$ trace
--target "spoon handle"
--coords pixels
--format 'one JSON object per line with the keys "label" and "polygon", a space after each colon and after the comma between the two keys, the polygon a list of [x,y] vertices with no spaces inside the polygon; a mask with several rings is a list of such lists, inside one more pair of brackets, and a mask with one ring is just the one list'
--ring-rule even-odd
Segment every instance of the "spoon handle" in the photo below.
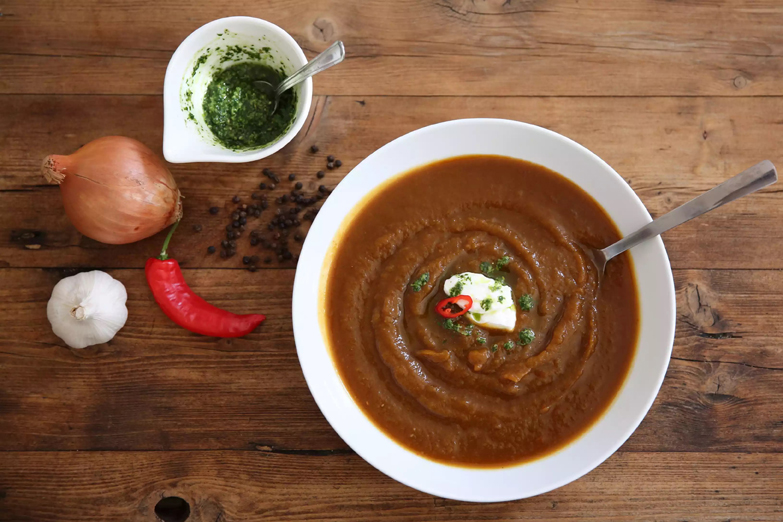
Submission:
{"label": "spoon handle", "polygon": [[283,92],[312,76],[328,68],[341,62],[345,56],[344,44],[340,41],[336,41],[323,52],[293,74],[280,83],[276,90],[278,96]]}
{"label": "spoon handle", "polygon": [[607,261],[623,252],[644,241],[725,204],[747,195],[777,182],[777,174],[774,165],[768,160],[764,160],[692,200],[660,217],[619,241],[602,250]]}

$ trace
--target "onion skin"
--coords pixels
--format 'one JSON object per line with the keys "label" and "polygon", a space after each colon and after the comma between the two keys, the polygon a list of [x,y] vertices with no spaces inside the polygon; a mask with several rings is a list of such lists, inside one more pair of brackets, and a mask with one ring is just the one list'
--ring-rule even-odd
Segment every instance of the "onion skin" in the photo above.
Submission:
{"label": "onion skin", "polygon": [[48,183],[60,185],[65,211],[76,229],[85,236],[100,242],[110,244],[128,244],[151,236],[182,218],[181,194],[173,177],[161,159],[142,143],[129,137],[109,136],[94,140],[70,155],[49,155],[42,164],[42,172]]}

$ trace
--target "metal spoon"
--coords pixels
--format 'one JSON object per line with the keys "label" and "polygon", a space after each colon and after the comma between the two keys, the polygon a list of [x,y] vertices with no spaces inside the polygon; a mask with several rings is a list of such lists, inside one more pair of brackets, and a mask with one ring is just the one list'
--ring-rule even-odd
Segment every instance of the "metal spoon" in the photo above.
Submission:
{"label": "metal spoon", "polygon": [[599,277],[603,276],[608,261],[629,249],[647,240],[723,205],[759,190],[778,181],[775,166],[768,160],[764,160],[692,200],[649,223],[635,232],[625,237],[619,241],[603,249],[591,249],[584,246],[584,250],[591,259],[598,270]]}
{"label": "metal spoon", "polygon": [[282,93],[310,77],[328,68],[341,62],[345,56],[344,44],[340,41],[336,41],[324,51],[277,85],[273,85],[269,82],[262,80],[256,81],[252,83],[258,88],[267,91],[270,97],[274,97],[274,104],[270,115],[274,113],[278,105],[279,99]]}

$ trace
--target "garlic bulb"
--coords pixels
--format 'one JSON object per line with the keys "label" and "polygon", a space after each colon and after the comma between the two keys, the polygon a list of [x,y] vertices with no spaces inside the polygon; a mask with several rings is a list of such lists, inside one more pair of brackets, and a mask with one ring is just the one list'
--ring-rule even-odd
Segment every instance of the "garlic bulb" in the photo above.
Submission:
{"label": "garlic bulb", "polygon": [[47,315],[54,333],[72,348],[81,348],[107,342],[124,326],[128,314],[126,306],[127,293],[123,284],[102,271],[89,271],[62,279],[55,286],[47,306]]}

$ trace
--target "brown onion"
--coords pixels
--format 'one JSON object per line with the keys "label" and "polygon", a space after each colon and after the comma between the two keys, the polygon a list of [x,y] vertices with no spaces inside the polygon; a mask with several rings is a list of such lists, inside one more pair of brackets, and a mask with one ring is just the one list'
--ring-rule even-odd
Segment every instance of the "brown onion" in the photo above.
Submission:
{"label": "brown onion", "polygon": [[51,155],[44,160],[42,168],[43,175],[49,183],[60,185],[65,211],[76,229],[84,235],[100,242],[111,244],[124,244],[134,242],[151,236],[182,218],[181,196],[173,177],[160,158],[138,140],[119,136],[109,136],[93,140],[69,156]]}

